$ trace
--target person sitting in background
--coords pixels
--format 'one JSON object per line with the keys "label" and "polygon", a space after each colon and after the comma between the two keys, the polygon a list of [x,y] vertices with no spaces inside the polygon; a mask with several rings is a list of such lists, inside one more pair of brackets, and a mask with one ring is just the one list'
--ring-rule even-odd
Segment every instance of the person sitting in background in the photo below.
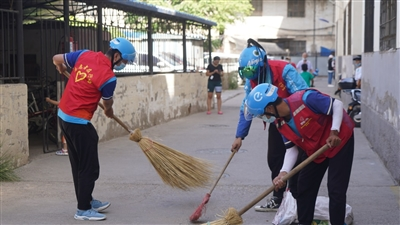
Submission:
{"label": "person sitting in background", "polygon": [[362,70],[361,59],[361,55],[358,55],[353,58],[353,63],[355,67],[355,73],[354,78],[356,82],[356,88],[361,89]]}
{"label": "person sitting in background", "polygon": [[303,78],[308,86],[309,87],[314,87],[314,76],[309,72],[308,71],[308,65],[306,64],[302,64],[302,71],[304,71],[300,74],[302,78]]}

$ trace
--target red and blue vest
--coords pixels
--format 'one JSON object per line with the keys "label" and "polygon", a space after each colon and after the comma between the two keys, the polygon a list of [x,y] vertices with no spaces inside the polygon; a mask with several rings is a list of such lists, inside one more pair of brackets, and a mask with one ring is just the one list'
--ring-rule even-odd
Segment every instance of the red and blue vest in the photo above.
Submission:
{"label": "red and blue vest", "polygon": [[[292,114],[292,118],[297,129],[301,136],[301,137],[296,134],[282,118],[278,118],[275,122],[280,133],[295,144],[304,150],[308,156],[309,156],[315,152],[324,145],[325,145],[331,131],[330,129],[332,125],[332,115],[318,114],[314,113],[304,102],[302,98],[306,90],[305,90],[294,93],[286,99],[290,108]],[[344,112],[339,134],[341,141],[340,145],[328,150],[313,161],[316,163],[320,163],[326,159],[334,157],[348,141],[353,133],[354,123],[343,109]]]}
{"label": "red and blue vest", "polygon": [[[286,97],[290,96],[290,94],[287,89],[286,84],[282,76],[282,71],[283,73],[284,67],[289,63],[285,61],[275,60],[269,60],[268,63],[271,69],[272,75],[272,85],[278,87],[278,96],[282,98],[286,98]],[[253,88],[258,85],[258,81],[256,80],[250,80],[251,86]]]}
{"label": "red and blue vest", "polygon": [[100,52],[86,51],[79,56],[71,73],[68,83],[60,101],[59,107],[65,114],[76,117],[89,120],[93,117],[93,114],[97,108],[101,95],[101,88],[104,83],[115,76],[115,75],[111,69],[111,61],[104,54]]}

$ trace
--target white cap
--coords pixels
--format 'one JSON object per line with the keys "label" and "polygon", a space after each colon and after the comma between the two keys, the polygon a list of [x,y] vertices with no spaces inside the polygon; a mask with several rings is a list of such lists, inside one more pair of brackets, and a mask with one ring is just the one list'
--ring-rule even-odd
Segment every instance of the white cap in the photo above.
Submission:
{"label": "white cap", "polygon": [[329,55],[329,58],[333,58],[333,55]]}

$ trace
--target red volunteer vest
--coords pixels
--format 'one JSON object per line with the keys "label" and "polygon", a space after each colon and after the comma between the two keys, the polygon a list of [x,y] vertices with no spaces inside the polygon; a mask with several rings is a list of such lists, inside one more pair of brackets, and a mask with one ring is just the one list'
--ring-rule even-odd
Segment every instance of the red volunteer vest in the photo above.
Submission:
{"label": "red volunteer vest", "polygon": [[[317,114],[307,107],[302,99],[303,95],[307,90],[303,90],[295,93],[286,99],[291,110],[294,123],[301,136],[300,137],[286,124],[284,120],[280,118],[276,120],[275,124],[276,124],[280,133],[284,135],[285,137],[304,150],[308,156],[309,156],[315,152],[324,145],[326,144],[326,141],[330,134],[332,123],[332,116],[321,114]],[[326,159],[324,158],[331,158],[335,156],[347,142],[350,138],[353,132],[354,124],[346,112],[344,112],[339,134],[341,141],[339,146],[329,149],[313,161],[316,163],[320,163]],[[281,126],[277,125],[281,124]]]}
{"label": "red volunteer vest", "polygon": [[[278,96],[282,98],[285,98],[290,96],[290,94],[287,90],[286,84],[282,76],[282,74],[284,67],[289,63],[285,61],[275,60],[269,60],[268,63],[271,69],[272,75],[272,84],[277,87],[278,87]],[[251,86],[253,88],[258,85],[258,81],[256,80],[250,80]]]}
{"label": "red volunteer vest", "polygon": [[86,51],[80,55],[75,64],[75,66],[72,70],[68,83],[60,101],[59,107],[65,114],[76,117],[89,120],[92,118],[93,114],[97,108],[98,103],[101,97],[101,93],[100,89],[104,83],[115,76],[111,68],[111,62],[104,54],[100,52]]}

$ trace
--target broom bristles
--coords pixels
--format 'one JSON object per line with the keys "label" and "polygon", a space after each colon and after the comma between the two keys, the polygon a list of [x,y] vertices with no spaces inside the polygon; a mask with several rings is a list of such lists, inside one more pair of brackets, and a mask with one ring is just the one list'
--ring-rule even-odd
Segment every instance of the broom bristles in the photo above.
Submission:
{"label": "broom bristles", "polygon": [[202,225],[239,225],[243,224],[243,221],[237,210],[233,208],[229,208],[224,214],[223,216],[218,215],[219,217],[223,217],[222,218],[215,221],[209,222]]}
{"label": "broom bristles", "polygon": [[203,199],[202,203],[201,203],[190,217],[190,221],[195,221],[199,219],[203,213],[203,209],[205,209],[205,206],[208,202],[210,198],[210,194],[208,192],[205,197]]}
{"label": "broom bristles", "polygon": [[188,190],[192,188],[204,187],[209,184],[212,175],[211,164],[204,160],[187,155],[161,144],[151,140],[146,137],[142,137],[141,133],[139,129],[135,129],[130,135],[130,140],[137,142],[165,184],[175,188],[178,188],[184,190]]}

